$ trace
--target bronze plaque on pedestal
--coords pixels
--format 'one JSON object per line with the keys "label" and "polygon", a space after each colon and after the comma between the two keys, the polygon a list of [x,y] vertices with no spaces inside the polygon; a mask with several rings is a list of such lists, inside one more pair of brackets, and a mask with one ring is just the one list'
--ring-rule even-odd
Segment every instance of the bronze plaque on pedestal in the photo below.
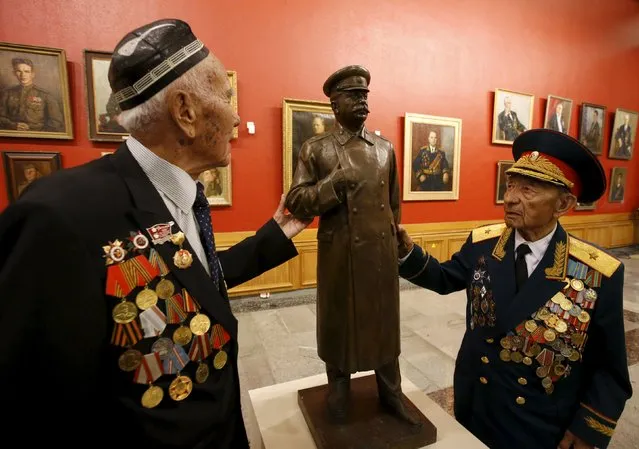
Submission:
{"label": "bronze plaque on pedestal", "polygon": [[385,410],[379,403],[375,375],[371,375],[351,379],[350,394],[350,408],[347,416],[342,422],[336,422],[330,415],[326,406],[327,384],[298,391],[298,403],[318,449],[418,449],[437,441],[437,429],[406,396],[402,395],[407,408],[420,418],[421,426],[413,426],[398,419]]}

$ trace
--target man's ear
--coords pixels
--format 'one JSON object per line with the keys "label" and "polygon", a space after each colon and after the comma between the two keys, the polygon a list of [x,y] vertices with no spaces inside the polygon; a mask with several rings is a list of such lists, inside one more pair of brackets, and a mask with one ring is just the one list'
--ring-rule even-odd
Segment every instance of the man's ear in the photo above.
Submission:
{"label": "man's ear", "polygon": [[337,115],[339,111],[338,107],[337,102],[333,101],[331,101],[331,107],[334,114]]}
{"label": "man's ear", "polygon": [[197,117],[196,106],[194,97],[187,92],[180,90],[172,90],[167,95],[167,104],[169,113],[177,127],[181,130],[187,138],[192,139],[195,137],[196,128],[195,124]]}
{"label": "man's ear", "polygon": [[567,213],[575,207],[577,203],[577,199],[574,194],[566,193],[562,192],[559,197],[557,201],[557,206],[555,212],[555,218],[559,218]]}

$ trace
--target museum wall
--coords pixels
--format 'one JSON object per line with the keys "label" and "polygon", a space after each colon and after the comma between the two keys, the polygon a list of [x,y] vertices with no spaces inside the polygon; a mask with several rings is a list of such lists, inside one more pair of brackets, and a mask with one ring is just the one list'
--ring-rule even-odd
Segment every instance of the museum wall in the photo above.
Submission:
{"label": "museum wall", "polygon": [[[278,204],[283,185],[282,124],[282,100],[288,98],[325,101],[321,86],[328,75],[341,66],[356,63],[366,65],[372,72],[368,129],[378,130],[394,143],[403,179],[404,117],[406,112],[458,118],[462,121],[458,200],[403,202],[403,222],[408,224],[492,220],[501,218],[501,206],[495,203],[497,161],[511,158],[510,146],[491,144],[495,88],[499,88],[534,94],[533,127],[542,127],[548,94],[566,97],[575,101],[568,134],[577,136],[582,101],[607,106],[601,161],[608,177],[614,167],[627,167],[627,182],[624,202],[611,204],[606,197],[599,201],[594,211],[573,212],[578,215],[631,213],[639,204],[638,159],[614,160],[607,157],[616,107],[639,111],[639,38],[636,31],[639,3],[632,0],[551,0],[516,2],[509,0],[478,1],[472,0],[427,1],[423,0],[324,0],[320,2],[281,0],[188,1],[148,0],[96,2],[87,0],[1,0],[0,41],[61,48],[67,53],[74,135],[72,140],[0,137],[0,151],[60,151],[64,169],[98,158],[103,151],[113,151],[118,145],[89,141],[83,49],[112,50],[119,38],[134,27],[156,18],[177,17],[190,22],[195,32],[223,62],[227,69],[237,71],[239,110],[242,121],[232,154],[232,206],[213,208],[214,228],[221,232],[254,230],[270,217]],[[4,171],[1,167],[0,210],[8,204]],[[247,133],[246,121],[255,122],[256,134]]]}

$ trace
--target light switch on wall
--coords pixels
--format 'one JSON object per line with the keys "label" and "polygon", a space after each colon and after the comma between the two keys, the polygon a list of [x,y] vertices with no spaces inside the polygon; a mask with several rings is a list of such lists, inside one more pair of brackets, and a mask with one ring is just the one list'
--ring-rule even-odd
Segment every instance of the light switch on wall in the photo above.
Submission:
{"label": "light switch on wall", "polygon": [[247,122],[247,127],[249,135],[250,134],[255,134],[255,123],[253,122]]}

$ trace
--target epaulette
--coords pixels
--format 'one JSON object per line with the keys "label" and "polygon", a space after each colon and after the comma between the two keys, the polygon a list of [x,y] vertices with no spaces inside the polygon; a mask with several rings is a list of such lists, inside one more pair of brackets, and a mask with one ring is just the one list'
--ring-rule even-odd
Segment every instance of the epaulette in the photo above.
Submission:
{"label": "epaulette", "polygon": [[611,277],[621,264],[621,261],[604,251],[590,244],[571,236],[570,235],[569,246],[569,254],[600,273],[607,277]]}
{"label": "epaulette", "polygon": [[496,224],[488,225],[477,228],[472,231],[472,242],[475,243],[487,240],[501,236],[501,235],[506,227],[505,223]]}

